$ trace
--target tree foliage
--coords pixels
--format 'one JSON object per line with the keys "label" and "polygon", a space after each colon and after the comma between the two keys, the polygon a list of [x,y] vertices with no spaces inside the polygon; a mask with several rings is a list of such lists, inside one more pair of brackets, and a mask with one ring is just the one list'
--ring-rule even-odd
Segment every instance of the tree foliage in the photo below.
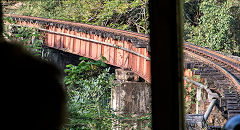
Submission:
{"label": "tree foliage", "polygon": [[67,65],[65,71],[67,75],[64,79],[65,85],[67,90],[68,100],[67,104],[69,113],[66,125],[65,124],[65,129],[88,129],[90,130],[95,129],[99,130],[118,129],[129,129],[134,127],[128,122],[141,122],[144,124],[138,126],[144,129],[151,128],[151,114],[149,113],[141,115],[132,114],[126,115],[116,115],[115,111],[111,107],[110,103],[111,97],[111,87],[115,86],[114,81],[113,83],[114,78],[113,74],[109,74],[109,68],[106,68],[105,63],[101,60],[107,60],[103,57],[100,61],[92,61],[86,58],[81,57],[79,64],[75,66],[71,64]]}
{"label": "tree foliage", "polygon": [[226,0],[228,1],[222,0],[223,1],[217,0],[190,0],[184,3],[185,8],[184,11],[185,11],[184,16],[185,20],[184,27],[185,28],[184,33],[184,40],[198,45],[208,47],[214,50],[226,52],[232,54],[239,55],[239,30],[239,26],[236,26],[236,23],[239,23],[239,2],[234,0]]}
{"label": "tree foliage", "polygon": [[13,13],[30,16],[44,17],[47,18],[67,20],[71,21],[84,23],[115,28],[125,30],[148,34],[149,32],[149,24],[148,20],[149,16],[148,9],[147,4],[148,6],[148,0],[37,0],[39,1],[34,0],[30,0],[25,2],[19,10],[12,12]]}
{"label": "tree foliage", "polygon": [[110,106],[110,100],[111,88],[113,79],[113,75],[109,74],[109,68],[104,69],[105,64],[101,61],[94,62],[90,61],[85,58],[80,58],[80,63],[76,66],[71,64],[67,65],[67,69],[64,71],[68,74],[64,79],[65,84],[67,89],[69,114],[67,122],[65,126],[66,129],[111,129],[112,125],[112,121],[113,115]]}
{"label": "tree foliage", "polygon": [[43,38],[40,33],[36,28],[28,27],[15,26],[14,23],[14,21],[9,17],[5,17],[3,18],[4,22],[4,28],[3,35],[6,40],[13,41],[19,41],[19,44],[22,44],[26,49],[27,50],[31,52],[36,56],[43,58],[45,57],[42,55],[43,47]]}

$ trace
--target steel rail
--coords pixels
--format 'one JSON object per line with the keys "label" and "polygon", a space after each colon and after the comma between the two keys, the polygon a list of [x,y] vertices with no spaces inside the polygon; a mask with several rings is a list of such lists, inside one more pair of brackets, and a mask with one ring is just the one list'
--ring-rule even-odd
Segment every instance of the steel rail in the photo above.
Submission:
{"label": "steel rail", "polygon": [[29,27],[37,29],[42,31],[51,33],[61,35],[70,37],[79,39],[92,42],[101,44],[113,47],[119,49],[121,49],[128,52],[144,58],[145,59],[150,61],[152,59],[148,57],[141,54],[128,49],[120,46],[105,42],[100,41],[87,38],[82,37],[69,34],[65,33],[52,31],[42,28],[35,27],[23,25],[12,24],[8,24],[10,25],[20,27]]}
{"label": "steel rail", "polygon": [[237,66],[232,63],[229,63],[229,60],[222,57],[222,55],[218,54],[209,53],[213,51],[211,51],[209,52],[202,49],[203,48],[198,48],[185,46],[185,49],[190,50],[193,52],[197,53],[202,54],[209,57],[221,62],[231,67],[240,72],[240,68],[239,68],[240,66]]}
{"label": "steel rail", "polygon": [[89,28],[93,28],[101,30],[107,30],[109,32],[120,33],[126,35],[132,36],[134,37],[138,37],[140,39],[145,40],[149,40],[149,35],[139,33],[128,31],[121,30],[107,27],[93,25],[80,23],[73,22],[61,20],[52,19],[48,18],[44,18],[29,16],[25,16],[13,14],[4,14],[4,16],[15,18],[29,19],[33,19],[29,22],[33,22],[33,20],[40,21],[56,23],[62,24],[60,23],[67,24],[75,26],[80,26]]}
{"label": "steel rail", "polygon": [[236,88],[238,90],[240,90],[240,84],[238,80],[230,73],[225,69],[219,65],[199,55],[191,52],[187,50],[184,50],[184,52],[197,59],[205,63],[205,64],[209,64],[209,65],[214,67],[215,68],[216,68],[226,76],[233,84]]}
{"label": "steel rail", "polygon": [[240,65],[240,61],[235,60],[226,56],[213,51],[206,49],[207,48],[200,47],[196,45],[186,42],[185,43],[185,48],[186,46],[186,45],[196,48],[203,50],[212,54],[221,56],[221,57],[234,63],[238,65]]}

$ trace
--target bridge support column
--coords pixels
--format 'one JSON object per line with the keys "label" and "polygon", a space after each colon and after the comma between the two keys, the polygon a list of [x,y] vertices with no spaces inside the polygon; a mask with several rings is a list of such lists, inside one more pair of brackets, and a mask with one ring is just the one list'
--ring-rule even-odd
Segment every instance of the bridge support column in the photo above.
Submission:
{"label": "bridge support column", "polygon": [[[149,83],[143,82],[129,81],[127,81],[131,79],[134,80],[134,74],[128,70],[127,71],[121,70],[116,70],[116,77],[121,79],[122,80],[117,80],[114,82],[118,85],[114,87],[112,87],[111,96],[111,107],[116,111],[115,114],[119,116],[123,115],[130,118],[126,119],[119,120],[113,124],[119,126],[120,126],[124,124],[127,125],[125,128],[121,127],[123,129],[143,129],[148,127],[144,127],[146,124],[151,123],[151,120],[140,120],[139,121],[140,117],[144,117],[149,116],[146,114],[150,114],[151,110],[151,88]],[[116,127],[112,129],[118,129]]]}

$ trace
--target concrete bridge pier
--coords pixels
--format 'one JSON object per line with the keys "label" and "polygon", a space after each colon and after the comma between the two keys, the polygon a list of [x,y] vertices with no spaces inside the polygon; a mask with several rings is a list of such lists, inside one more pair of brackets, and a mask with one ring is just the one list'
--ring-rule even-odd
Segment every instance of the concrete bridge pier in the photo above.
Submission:
{"label": "concrete bridge pier", "polygon": [[[121,125],[126,124],[127,126],[128,124],[127,129],[144,129],[146,124],[150,124],[152,122],[149,120],[136,120],[138,119],[145,116],[151,112],[151,88],[149,83],[143,82],[138,82],[139,80],[139,76],[138,76],[131,71],[129,70],[120,69],[116,69],[115,71],[116,79],[118,79],[114,82],[118,85],[113,87],[112,86],[111,97],[111,106],[116,112],[114,113],[119,116],[123,115],[127,117],[129,117],[129,119],[118,120],[118,121],[113,124],[113,126],[116,125]],[[119,128],[113,128],[116,129],[121,129]]]}

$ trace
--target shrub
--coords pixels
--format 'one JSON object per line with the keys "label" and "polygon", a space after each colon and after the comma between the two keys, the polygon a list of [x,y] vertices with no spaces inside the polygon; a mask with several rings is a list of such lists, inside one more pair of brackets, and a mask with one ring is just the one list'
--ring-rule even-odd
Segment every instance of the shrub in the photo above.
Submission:
{"label": "shrub", "polygon": [[[239,40],[236,38],[236,34],[240,34],[235,30],[239,30],[238,29],[235,25],[237,19],[236,14],[234,17],[234,13],[239,12],[239,2],[234,2],[234,0],[230,1],[208,0],[201,0],[203,1],[195,0],[191,0],[185,3],[185,9],[184,40],[198,45],[208,47],[212,49],[213,50],[226,52],[232,54],[239,54],[239,43],[238,45]],[[235,6],[235,10],[231,9]]]}
{"label": "shrub", "polygon": [[109,68],[104,68],[105,64],[101,61],[94,62],[90,61],[85,58],[80,58],[80,63],[76,66],[70,64],[65,67],[69,68],[64,71],[68,74],[67,75],[64,80],[66,85],[67,92],[69,100],[68,101],[68,106],[69,112],[68,121],[65,127],[69,129],[111,129],[112,125],[112,121],[113,116],[112,111],[110,107],[111,87],[113,85],[112,80],[113,82],[114,76],[109,73]]}

